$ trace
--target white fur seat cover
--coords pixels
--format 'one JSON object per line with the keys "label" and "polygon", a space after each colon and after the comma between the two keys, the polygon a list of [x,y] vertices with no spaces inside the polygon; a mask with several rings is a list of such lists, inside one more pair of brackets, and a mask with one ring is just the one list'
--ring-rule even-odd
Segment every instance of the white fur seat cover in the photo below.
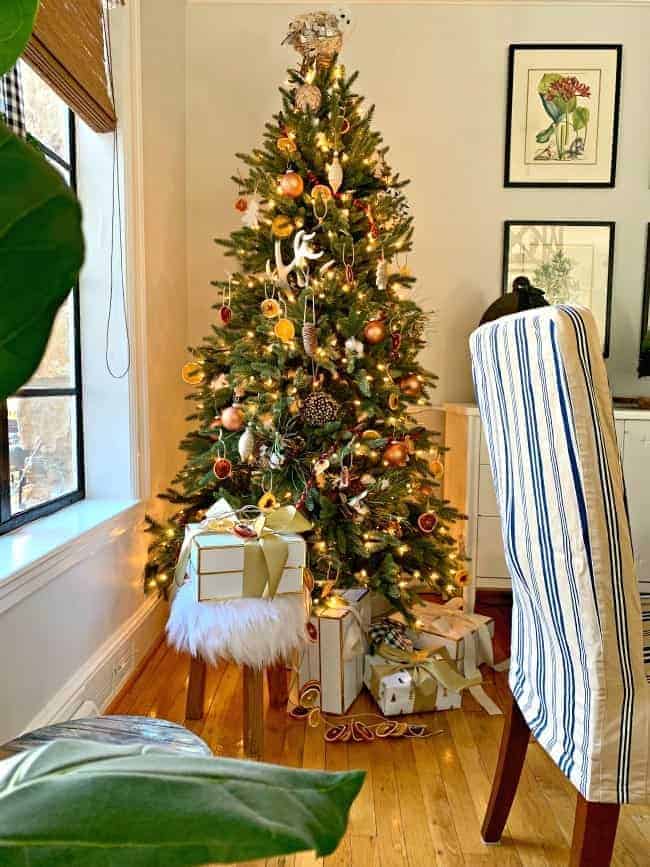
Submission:
{"label": "white fur seat cover", "polygon": [[232,660],[238,664],[260,669],[283,659],[289,659],[294,651],[301,647],[305,639],[306,608],[304,595],[300,594],[283,594],[271,599],[242,598],[223,602],[196,602],[192,584],[188,582],[180,587],[174,596],[166,629],[168,642],[178,650],[200,657],[213,664],[220,659]]}

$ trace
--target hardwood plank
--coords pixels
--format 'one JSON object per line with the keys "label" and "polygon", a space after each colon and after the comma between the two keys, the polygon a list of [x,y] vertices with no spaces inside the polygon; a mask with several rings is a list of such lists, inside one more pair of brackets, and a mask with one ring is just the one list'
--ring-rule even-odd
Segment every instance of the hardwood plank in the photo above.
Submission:
{"label": "hardwood plank", "polygon": [[396,772],[389,745],[382,741],[375,741],[370,755],[371,775],[377,833],[377,850],[381,867],[403,867],[408,863],[403,831]]}
{"label": "hardwood plank", "polygon": [[[336,743],[332,744],[327,744],[325,750],[325,769],[332,771],[340,771],[349,769],[348,758],[348,745],[345,743]],[[324,859],[325,867],[352,867],[353,864],[351,850],[350,837],[349,832],[343,839],[334,853]]]}
{"label": "hardwood plank", "polygon": [[406,738],[390,742],[390,748],[395,769],[403,839],[409,867],[431,867],[432,861],[433,843],[427,823],[422,821],[422,813],[423,793],[416,765],[412,742]]}
{"label": "hardwood plank", "polygon": [[[432,855],[435,859],[434,862],[445,867],[459,867],[465,863],[457,831],[454,822],[443,779],[436,749],[429,738],[412,742],[416,767],[423,795],[422,804],[429,829],[432,845]],[[420,723],[428,724],[435,732],[438,714],[434,716],[436,723],[432,723],[430,715],[419,718]]]}

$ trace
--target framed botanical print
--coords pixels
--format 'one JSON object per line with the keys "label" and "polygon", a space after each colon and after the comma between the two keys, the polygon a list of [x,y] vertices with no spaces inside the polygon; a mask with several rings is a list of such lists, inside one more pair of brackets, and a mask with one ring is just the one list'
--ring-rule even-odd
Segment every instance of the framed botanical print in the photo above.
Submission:
{"label": "framed botanical print", "polygon": [[650,224],[648,224],[646,254],[644,295],[642,309],[640,353],[638,371],[639,377],[650,377]]}
{"label": "framed botanical print", "polygon": [[615,183],[622,53],[622,45],[542,45],[510,45],[505,167],[505,187],[613,187]]}
{"label": "framed botanical print", "polygon": [[608,356],[609,346],[615,223],[610,222],[507,221],[505,225],[503,263],[503,292],[508,292],[515,277],[526,276],[534,286],[543,290],[549,304],[575,304],[588,307],[594,315],[602,340],[604,357]]}

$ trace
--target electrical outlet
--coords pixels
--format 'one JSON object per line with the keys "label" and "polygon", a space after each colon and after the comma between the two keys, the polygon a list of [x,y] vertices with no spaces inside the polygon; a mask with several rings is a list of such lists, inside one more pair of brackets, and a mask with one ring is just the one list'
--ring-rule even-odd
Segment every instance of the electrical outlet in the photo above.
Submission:
{"label": "electrical outlet", "polygon": [[114,693],[131,670],[133,663],[133,649],[132,644],[130,641],[121,651],[119,655],[114,659],[112,667],[112,692]]}

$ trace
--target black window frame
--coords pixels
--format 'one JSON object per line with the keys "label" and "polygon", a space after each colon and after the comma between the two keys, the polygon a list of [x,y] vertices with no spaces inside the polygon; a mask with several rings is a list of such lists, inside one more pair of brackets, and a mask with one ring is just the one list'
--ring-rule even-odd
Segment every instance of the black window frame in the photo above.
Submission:
{"label": "black window frame", "polygon": [[[53,513],[85,498],[85,479],[83,429],[82,383],[79,285],[77,281],[70,291],[73,297],[74,355],[74,385],[70,387],[52,388],[25,387],[18,390],[11,398],[40,398],[66,396],[75,398],[77,485],[75,490],[12,515],[11,510],[10,454],[9,443],[9,425],[7,401],[0,401],[0,536],[37,519]],[[48,159],[63,168],[68,174],[71,188],[76,191],[77,187],[76,166],[76,126],[74,113],[68,108],[68,130],[69,162],[40,141],[28,130],[28,138]]]}

